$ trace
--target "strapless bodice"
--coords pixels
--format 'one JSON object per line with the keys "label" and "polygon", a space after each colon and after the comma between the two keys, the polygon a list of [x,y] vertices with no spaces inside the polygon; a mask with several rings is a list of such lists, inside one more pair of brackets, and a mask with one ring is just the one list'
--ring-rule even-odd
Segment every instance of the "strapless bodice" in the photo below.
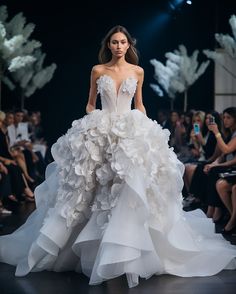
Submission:
{"label": "strapless bodice", "polygon": [[110,112],[125,113],[130,111],[131,109],[132,100],[134,96],[136,90],[137,84],[137,80],[133,77],[129,77],[123,80],[117,92],[115,82],[109,75],[105,75],[105,74],[100,76],[97,80],[97,93],[100,94],[101,101],[102,107],[103,110],[107,110]]}

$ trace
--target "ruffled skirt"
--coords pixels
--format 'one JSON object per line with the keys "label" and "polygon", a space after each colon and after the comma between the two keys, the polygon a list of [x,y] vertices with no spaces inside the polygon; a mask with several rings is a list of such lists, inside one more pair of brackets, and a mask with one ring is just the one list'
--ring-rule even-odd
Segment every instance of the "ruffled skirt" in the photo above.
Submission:
{"label": "ruffled skirt", "polygon": [[43,270],[62,271],[72,270],[83,273],[89,277],[92,285],[126,274],[129,287],[137,286],[139,277],[145,278],[166,273],[184,277],[213,275],[224,269],[236,269],[236,247],[232,245],[220,235],[214,233],[214,225],[201,210],[186,213],[182,209],[182,195],[184,166],[177,158],[172,148],[168,146],[169,132],[137,110],[133,110],[125,114],[109,113],[103,110],[96,110],[81,119],[74,121],[71,128],[53,145],[51,150],[55,161],[49,164],[46,171],[46,180],[35,189],[36,209],[22,226],[12,234],[0,237],[0,261],[16,266],[16,276],[24,276],[30,272]]}

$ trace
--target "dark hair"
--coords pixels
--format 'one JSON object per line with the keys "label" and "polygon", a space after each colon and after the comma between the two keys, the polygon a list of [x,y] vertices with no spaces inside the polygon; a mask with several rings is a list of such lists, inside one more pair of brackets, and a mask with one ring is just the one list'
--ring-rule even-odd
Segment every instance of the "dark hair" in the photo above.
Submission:
{"label": "dark hair", "polygon": [[[223,114],[227,113],[228,114],[232,117],[233,117],[234,121],[235,124],[236,122],[236,107],[229,107],[223,110]],[[229,128],[225,128],[223,124],[225,136],[226,140],[226,142],[229,142],[231,138],[232,134],[232,132]]]}
{"label": "dark hair", "polygon": [[118,25],[110,29],[104,38],[101,43],[101,47],[98,56],[99,62],[102,64],[109,62],[111,60],[112,56],[110,49],[108,48],[108,44],[113,34],[120,32],[124,34],[127,38],[128,42],[130,45],[126,53],[125,58],[127,62],[137,65],[139,60],[138,55],[137,49],[135,48],[136,40],[133,38],[131,36],[125,27],[121,26],[122,25]]}
{"label": "dark hair", "polygon": [[223,110],[223,114],[226,113],[233,117],[236,123],[236,107],[229,107]]}
{"label": "dark hair", "polygon": [[20,113],[18,112],[23,113],[24,113],[24,110],[20,108],[16,108],[12,111],[14,111],[14,113]]}
{"label": "dark hair", "polygon": [[14,111],[11,109],[8,110],[8,109],[4,111],[6,114],[6,115],[10,114],[14,115]]}
{"label": "dark hair", "polygon": [[180,110],[174,110],[176,109],[170,111],[170,117],[173,113],[177,113],[180,118],[180,112],[181,114]]}
{"label": "dark hair", "polygon": [[206,118],[208,114],[209,114],[215,118],[215,122],[217,125],[220,132],[222,129],[222,120],[220,115],[219,112],[218,112],[214,110],[210,110],[206,112],[204,124],[202,134],[203,132],[204,137],[208,131],[209,131],[207,126],[206,123]]}
{"label": "dark hair", "polygon": [[212,110],[206,113],[209,114],[215,118],[215,122],[217,125],[219,130],[221,130],[222,126],[222,120],[220,115],[219,112],[215,111],[216,110]]}

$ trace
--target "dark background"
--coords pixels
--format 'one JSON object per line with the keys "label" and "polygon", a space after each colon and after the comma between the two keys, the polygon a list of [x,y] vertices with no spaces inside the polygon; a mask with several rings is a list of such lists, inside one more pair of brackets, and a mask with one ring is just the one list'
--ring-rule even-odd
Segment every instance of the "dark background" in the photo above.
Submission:
{"label": "dark background", "polygon": [[[150,87],[149,84],[155,81],[153,77],[154,69],[148,60],[155,58],[164,63],[166,59],[164,54],[178,48],[178,44],[183,44],[187,47],[188,53],[192,54],[195,49],[199,50],[199,61],[203,61],[207,58],[201,53],[202,49],[213,49],[217,46],[214,36],[215,32],[232,34],[228,21],[231,15],[236,13],[236,1],[224,0],[193,0],[192,5],[184,4],[176,10],[169,10],[169,0],[143,1],[117,1],[74,1],[68,0],[61,3],[53,1],[36,1],[17,0],[13,1],[0,1],[0,5],[8,6],[9,19],[17,13],[22,11],[28,22],[33,22],[36,26],[31,38],[38,40],[42,43],[42,51],[47,54],[44,67],[54,62],[58,65],[51,81],[26,100],[25,108],[30,111],[35,110],[41,110],[47,141],[51,144],[70,127],[72,121],[85,115],[85,109],[88,97],[90,72],[92,66],[98,63],[97,57],[101,41],[107,32],[112,26],[120,24],[126,27],[133,37],[137,38],[137,48],[140,54],[140,66],[144,67],[145,77],[143,89],[143,99],[149,117],[155,120],[158,108],[169,108],[169,101],[167,97],[162,98],[157,96]],[[204,75],[201,76],[189,90],[189,108],[208,110],[213,107],[214,81],[214,65],[212,61]],[[8,109],[14,106],[19,106],[18,93],[10,91],[3,85],[3,109]],[[183,110],[183,93],[176,97],[175,109]]]}

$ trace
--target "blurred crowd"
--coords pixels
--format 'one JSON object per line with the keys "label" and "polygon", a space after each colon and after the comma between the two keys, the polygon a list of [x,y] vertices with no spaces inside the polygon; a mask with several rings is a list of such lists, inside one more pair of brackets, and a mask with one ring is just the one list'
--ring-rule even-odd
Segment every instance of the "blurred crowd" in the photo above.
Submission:
{"label": "blurred crowd", "polygon": [[27,201],[34,202],[34,188],[41,183],[44,179],[45,170],[48,163],[52,161],[50,152],[48,148],[47,142],[45,139],[44,132],[41,121],[41,113],[37,111],[29,113],[25,110],[19,109],[13,109],[15,110],[0,111],[0,214],[11,214],[15,207],[16,207],[21,203]]}
{"label": "blurred crowd", "polygon": [[221,114],[214,110],[209,111],[195,110],[193,109],[186,113],[182,113],[175,110],[170,112],[163,110],[159,110],[157,120],[162,126],[170,131],[170,138],[169,143],[175,152],[180,161],[185,165],[183,195],[183,209],[187,211],[199,208],[203,209],[208,217],[213,219],[214,224],[222,224],[222,234],[227,235],[231,235],[236,233],[236,107],[225,108]]}

